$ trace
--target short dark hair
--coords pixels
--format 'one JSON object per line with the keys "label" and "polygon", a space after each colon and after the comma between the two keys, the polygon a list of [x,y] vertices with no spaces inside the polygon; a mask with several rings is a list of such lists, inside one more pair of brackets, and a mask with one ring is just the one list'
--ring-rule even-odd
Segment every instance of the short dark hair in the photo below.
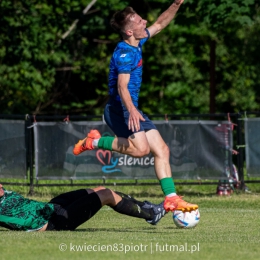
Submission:
{"label": "short dark hair", "polygon": [[137,14],[136,13],[133,8],[128,6],[122,10],[115,13],[110,21],[110,25],[111,25],[113,29],[119,33],[122,33],[125,27],[130,20],[131,16],[135,14]]}

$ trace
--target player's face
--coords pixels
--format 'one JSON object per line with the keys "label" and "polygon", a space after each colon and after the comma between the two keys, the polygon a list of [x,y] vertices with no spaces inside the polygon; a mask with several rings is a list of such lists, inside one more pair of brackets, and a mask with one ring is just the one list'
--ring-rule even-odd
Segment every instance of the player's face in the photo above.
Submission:
{"label": "player's face", "polygon": [[145,29],[146,29],[146,27],[147,21],[143,19],[137,14],[136,14],[132,16],[130,20],[131,20],[131,28],[133,32],[133,36],[137,39],[142,39],[148,37],[148,35]]}
{"label": "player's face", "polygon": [[180,158],[181,157],[184,150],[184,145],[179,142],[175,140],[172,140],[170,144],[170,151],[172,156],[176,158]]}
{"label": "player's face", "polygon": [[4,194],[4,191],[2,187],[3,187],[1,183],[0,185],[0,196],[1,198]]}

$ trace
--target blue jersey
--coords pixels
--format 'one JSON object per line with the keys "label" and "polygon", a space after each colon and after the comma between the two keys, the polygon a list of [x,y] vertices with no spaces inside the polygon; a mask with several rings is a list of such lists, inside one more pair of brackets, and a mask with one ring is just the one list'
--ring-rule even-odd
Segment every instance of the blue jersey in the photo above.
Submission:
{"label": "blue jersey", "polygon": [[142,45],[149,39],[150,35],[148,30],[146,29],[148,37],[140,40],[138,47],[132,46],[123,41],[119,42],[117,46],[114,51],[113,55],[110,62],[109,83],[108,82],[109,90],[109,95],[116,100],[121,101],[121,99],[118,93],[117,86],[118,74],[130,74],[130,79],[128,85],[128,89],[132,99],[133,104],[137,107],[138,105],[138,98],[142,80]]}

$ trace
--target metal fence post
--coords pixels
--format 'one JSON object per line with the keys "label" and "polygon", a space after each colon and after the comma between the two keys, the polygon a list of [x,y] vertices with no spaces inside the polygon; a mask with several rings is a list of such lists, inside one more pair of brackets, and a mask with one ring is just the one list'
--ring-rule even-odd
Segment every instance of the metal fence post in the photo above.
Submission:
{"label": "metal fence post", "polygon": [[237,141],[238,153],[239,151],[237,158],[238,173],[240,182],[240,189],[243,189],[245,185],[244,180],[244,150],[242,142],[242,122],[241,118],[242,118],[240,113],[238,113],[237,116]]}
{"label": "metal fence post", "polygon": [[31,127],[27,128],[29,132],[28,142],[29,144],[29,183],[30,187],[29,191],[29,195],[33,195],[34,191],[34,180],[33,163],[33,133],[33,129],[34,128]]}

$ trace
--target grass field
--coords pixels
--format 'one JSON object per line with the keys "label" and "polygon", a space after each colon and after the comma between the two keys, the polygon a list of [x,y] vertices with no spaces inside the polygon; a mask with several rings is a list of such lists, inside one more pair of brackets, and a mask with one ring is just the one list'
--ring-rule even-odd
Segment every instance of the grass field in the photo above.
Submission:
{"label": "grass field", "polygon": [[[216,186],[181,186],[177,187],[178,192],[185,196],[185,200],[200,204],[201,221],[195,229],[178,229],[173,225],[172,216],[169,212],[157,226],[151,226],[141,219],[133,218],[118,214],[108,207],[104,207],[89,221],[72,232],[34,232],[30,233],[10,231],[0,227],[0,259],[28,259],[104,259],[108,260],[117,259],[138,259],[143,260],[162,259],[217,259],[243,259],[252,260],[259,259],[260,251],[260,194],[259,185],[250,185],[251,195],[239,192],[227,197],[219,197],[215,195]],[[128,186],[126,187],[117,187],[117,190],[133,195],[140,200],[149,200],[153,202],[161,202],[161,192],[159,186],[152,186],[138,187]],[[36,193],[32,198],[38,200],[47,201],[54,195],[72,189],[69,187],[43,187],[35,189]],[[6,186],[6,188],[17,191],[27,196],[27,188],[16,186]]]}

